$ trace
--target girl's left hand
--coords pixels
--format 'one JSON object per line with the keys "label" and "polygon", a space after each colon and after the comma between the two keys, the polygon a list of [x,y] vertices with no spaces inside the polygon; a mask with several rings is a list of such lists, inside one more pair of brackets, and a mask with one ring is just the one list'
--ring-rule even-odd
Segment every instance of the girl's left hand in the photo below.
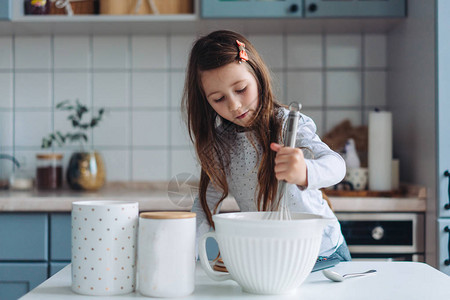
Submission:
{"label": "girl's left hand", "polygon": [[277,152],[275,160],[275,166],[274,171],[278,180],[284,180],[289,183],[294,184],[305,187],[308,185],[307,178],[307,168],[302,150],[298,148],[285,147],[282,145],[275,143],[271,143],[270,147],[273,151]]}

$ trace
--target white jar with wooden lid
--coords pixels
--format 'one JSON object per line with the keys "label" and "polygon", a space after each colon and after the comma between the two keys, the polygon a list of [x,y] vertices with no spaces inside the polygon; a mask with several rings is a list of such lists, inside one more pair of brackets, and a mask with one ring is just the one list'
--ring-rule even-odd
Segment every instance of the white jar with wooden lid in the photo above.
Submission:
{"label": "white jar with wooden lid", "polygon": [[154,297],[180,297],[189,295],[194,292],[195,280],[195,246],[196,224],[196,214],[191,212],[145,212],[140,214],[139,222],[138,243],[138,287],[139,291],[142,295]]}

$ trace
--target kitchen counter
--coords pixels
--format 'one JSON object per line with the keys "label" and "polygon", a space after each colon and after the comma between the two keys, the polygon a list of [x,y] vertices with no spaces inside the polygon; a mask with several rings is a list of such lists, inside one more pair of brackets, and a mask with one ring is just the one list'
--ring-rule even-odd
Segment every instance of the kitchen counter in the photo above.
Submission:
{"label": "kitchen counter", "polygon": [[[66,189],[58,191],[15,191],[11,190],[5,191],[0,191],[0,212],[71,212],[72,201],[97,200],[116,200],[137,201],[141,211],[176,210],[189,210],[193,202],[191,186],[186,185],[169,189],[168,183],[126,182],[111,182],[99,191],[93,192],[79,192]],[[426,208],[426,195],[425,188],[411,187],[406,188],[405,196],[399,197],[329,197],[334,211],[341,212],[424,212]],[[222,211],[238,211],[239,209],[233,198],[229,197],[223,201]]]}
{"label": "kitchen counter", "polygon": [[[312,299],[316,300],[325,299],[344,299],[348,300],[357,299],[373,300],[386,299],[409,300],[418,299],[450,300],[450,277],[426,264],[411,262],[383,262],[362,261],[358,262],[343,262],[331,269],[342,274],[364,271],[371,269],[377,269],[377,275],[348,279],[340,283],[332,282],[324,277],[320,271],[312,273],[294,294],[288,295],[264,296],[244,293],[234,281],[215,282],[207,277],[200,265],[196,265],[196,284],[194,293],[184,299],[271,299],[301,299],[305,300]],[[25,300],[78,299],[86,299],[86,296],[75,294],[71,289],[71,266],[69,265],[20,299]],[[130,294],[117,296],[96,296],[95,299],[152,299],[135,292]]]}

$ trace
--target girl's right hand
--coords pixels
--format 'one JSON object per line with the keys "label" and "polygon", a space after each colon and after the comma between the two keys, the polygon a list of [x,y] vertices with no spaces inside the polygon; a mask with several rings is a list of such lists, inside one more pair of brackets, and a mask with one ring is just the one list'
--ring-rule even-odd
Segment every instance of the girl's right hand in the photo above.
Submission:
{"label": "girl's right hand", "polygon": [[285,147],[282,145],[275,143],[271,143],[270,147],[273,151],[277,152],[275,160],[275,166],[274,171],[278,180],[284,180],[289,183],[294,184],[305,187],[308,185],[307,178],[307,168],[302,150],[298,148]]}

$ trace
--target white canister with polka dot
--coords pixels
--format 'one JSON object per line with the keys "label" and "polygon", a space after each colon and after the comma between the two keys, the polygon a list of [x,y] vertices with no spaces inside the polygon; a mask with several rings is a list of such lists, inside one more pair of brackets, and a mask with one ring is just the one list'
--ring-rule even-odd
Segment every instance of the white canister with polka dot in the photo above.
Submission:
{"label": "white canister with polka dot", "polygon": [[78,293],[88,295],[113,295],[126,294],[134,291],[136,286],[135,271],[137,244],[138,217],[139,211],[137,202],[117,201],[81,201],[72,203],[72,290]]}
{"label": "white canister with polka dot", "polygon": [[140,214],[139,225],[138,266],[138,289],[140,293],[146,296],[157,297],[181,297],[189,295],[194,292],[195,280],[195,260],[196,214],[191,212],[172,212],[148,212]]}

